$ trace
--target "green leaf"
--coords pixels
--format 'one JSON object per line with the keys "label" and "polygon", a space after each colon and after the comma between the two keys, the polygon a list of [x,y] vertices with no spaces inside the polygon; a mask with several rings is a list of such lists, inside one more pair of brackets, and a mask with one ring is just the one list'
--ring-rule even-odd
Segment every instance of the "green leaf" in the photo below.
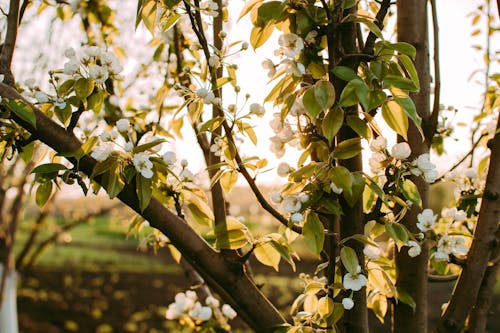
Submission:
{"label": "green leaf", "polygon": [[344,19],[344,22],[356,22],[361,23],[367,26],[369,30],[379,38],[383,40],[383,37],[382,32],[378,26],[372,21],[364,17],[362,17],[356,16],[351,14]]}
{"label": "green leaf", "polygon": [[334,304],[333,300],[329,297],[327,296],[323,296],[325,297],[320,298],[318,302],[317,310],[319,315],[322,317],[327,317],[332,313],[333,313],[334,308]]}
{"label": "green leaf", "polygon": [[371,136],[371,131],[365,121],[361,119],[357,116],[348,116],[346,120],[347,125],[350,127],[360,136],[368,140]]}
{"label": "green leaf", "polygon": [[385,226],[386,232],[388,233],[391,238],[397,242],[400,241],[405,244],[407,243],[409,238],[408,233],[405,228],[401,224],[389,222]]}
{"label": "green leaf", "polygon": [[156,21],[157,13],[157,1],[155,0],[149,0],[143,7],[142,5],[141,16],[142,21],[151,34],[154,35],[154,29]]}
{"label": "green leaf", "polygon": [[106,173],[107,180],[105,188],[108,195],[110,199],[114,198],[121,192],[125,185],[125,183],[121,174],[121,167],[119,162],[118,162],[114,164],[115,165],[111,169],[107,175]]}
{"label": "green leaf", "polygon": [[57,90],[58,92],[58,96],[60,97],[64,97],[68,95],[71,91],[73,88],[75,81],[72,79],[68,79],[70,80],[67,80],[60,85]]}
{"label": "green leaf", "polygon": [[314,86],[314,95],[319,106],[324,110],[328,109],[334,105],[335,99],[336,94],[333,85],[329,81],[323,80],[319,80]]}
{"label": "green leaf", "polygon": [[400,54],[409,56],[414,59],[415,59],[416,53],[416,48],[412,45],[408,43],[404,42],[391,43],[387,42],[383,44],[385,48],[393,50],[398,51]]}
{"label": "green leaf", "polygon": [[416,303],[410,294],[401,288],[400,287],[396,287],[397,289],[397,294],[396,296],[397,300],[398,300],[408,305],[415,311],[416,307]]}
{"label": "green leaf", "polygon": [[323,110],[321,106],[318,102],[315,95],[315,91],[314,87],[310,87],[310,88],[306,90],[303,96],[303,104],[306,110],[310,116],[312,121],[314,123],[316,119],[321,112]]}
{"label": "green leaf", "polygon": [[407,97],[401,97],[394,95],[394,99],[401,107],[406,114],[420,130],[422,120],[420,116],[417,113],[416,108],[411,98],[406,96]]}
{"label": "green leaf", "polygon": [[352,274],[356,274],[359,263],[358,258],[355,251],[351,248],[347,246],[343,246],[340,252],[340,257],[343,265],[348,272]]}
{"label": "green leaf", "polygon": [[139,201],[139,207],[141,212],[145,210],[147,206],[148,206],[152,196],[152,180],[144,177],[139,173],[137,173],[136,176],[136,191]]}
{"label": "green leaf", "polygon": [[158,139],[142,144],[133,148],[133,153],[136,154],[142,152],[143,152],[156,146],[167,141],[164,139]]}
{"label": "green leaf", "polygon": [[82,100],[90,96],[94,88],[95,82],[91,79],[83,78],[79,78],[75,83],[74,87],[76,96]]}
{"label": "green leaf", "polygon": [[333,68],[332,73],[343,80],[348,82],[355,79],[359,79],[359,78],[354,70],[348,67],[342,66],[337,66]]}
{"label": "green leaf", "polygon": [[373,90],[369,91],[364,99],[365,104],[362,106],[364,106],[366,111],[370,111],[375,109],[378,107],[387,100],[387,96],[384,91],[380,90]]}
{"label": "green leaf", "polygon": [[101,111],[104,101],[104,92],[101,90],[99,90],[92,94],[91,94],[87,100],[87,108],[88,110],[92,110],[96,113],[98,113]]}
{"label": "green leaf", "polygon": [[244,16],[247,14],[254,8],[258,5],[259,5],[264,1],[262,0],[250,0],[245,3],[245,5],[240,13],[239,18],[238,16],[238,21]]}
{"label": "green leaf", "polygon": [[50,197],[50,196],[52,192],[52,183],[51,181],[39,184],[36,193],[35,199],[36,203],[39,207],[43,207]]}
{"label": "green leaf", "polygon": [[6,104],[7,108],[13,112],[13,113],[24,121],[28,123],[33,127],[36,128],[36,116],[32,109],[22,102],[23,101],[17,100],[8,100]]}
{"label": "green leaf", "polygon": [[344,107],[352,106],[358,104],[359,100],[357,95],[356,92],[356,88],[361,84],[365,84],[359,79],[355,79],[350,81],[349,81],[342,91],[339,101],[339,106]]}
{"label": "green leaf", "polygon": [[335,185],[341,188],[345,191],[351,192],[352,190],[352,179],[350,171],[346,168],[342,166],[335,166],[330,170],[328,175],[330,180],[335,183]]}
{"label": "green leaf", "polygon": [[419,206],[423,205],[422,204],[421,195],[420,197],[419,191],[416,185],[409,179],[405,179],[401,184],[401,189],[403,194],[406,199]]}
{"label": "green leaf", "polygon": [[174,26],[181,17],[182,15],[178,13],[172,12],[171,15],[169,15],[167,19],[161,21],[161,27],[163,31],[164,32],[168,31],[170,28]]}
{"label": "green leaf", "polygon": [[71,103],[66,103],[65,107],[63,108],[62,109],[56,106],[54,110],[55,113],[57,117],[65,127],[66,126],[69,124],[71,118],[72,112],[72,108],[70,104]]}
{"label": "green leaf", "polygon": [[417,88],[418,89],[420,89],[420,85],[417,71],[413,62],[407,55],[403,54],[399,56],[399,59],[403,65],[405,69]]}
{"label": "green leaf", "polygon": [[250,42],[253,48],[256,49],[264,44],[269,38],[272,34],[274,30],[274,25],[266,25],[268,26],[260,27],[253,27],[251,31],[250,38]]}
{"label": "green leaf", "polygon": [[97,162],[90,177],[92,179],[95,177],[108,171],[113,167],[117,161],[116,156],[112,155],[109,158],[104,161]]}
{"label": "green leaf", "polygon": [[333,152],[333,157],[339,159],[348,159],[357,156],[361,151],[361,140],[358,136],[357,138],[348,139],[341,142],[336,146]]}
{"label": "green leaf", "polygon": [[283,5],[281,1],[270,1],[264,3],[258,7],[257,12],[257,19],[253,22],[254,26],[261,27],[268,26],[275,27],[272,23],[282,15],[283,11]]}
{"label": "green leaf", "polygon": [[215,230],[216,240],[215,247],[219,249],[238,249],[242,247],[247,244],[249,240],[247,227],[236,219],[231,217],[228,217],[225,225],[221,223],[216,225]]}
{"label": "green leaf", "polygon": [[352,191],[344,191],[342,194],[349,206],[353,207],[358,201],[362,196],[364,190],[365,184],[364,176],[363,178],[360,174],[354,173],[351,174],[352,182]]}
{"label": "green leaf", "polygon": [[395,75],[388,75],[384,77],[383,82],[383,88],[389,89],[392,86],[402,89],[402,90],[414,92],[418,90],[418,89],[413,80],[401,76]]}
{"label": "green leaf", "polygon": [[281,258],[280,253],[268,242],[260,243],[256,245],[253,252],[257,260],[261,262],[262,264],[273,267],[277,272],[279,269],[279,265]]}
{"label": "green leaf", "polygon": [[324,229],[323,225],[315,213],[310,213],[307,218],[306,222],[304,224],[302,236],[303,235],[306,244],[311,251],[317,255],[321,253],[323,246],[325,237],[324,233]]}
{"label": "green leaf", "polygon": [[222,188],[226,194],[227,196],[231,190],[236,183],[238,179],[239,173],[233,170],[229,170],[229,171],[223,173],[221,177],[220,178],[220,183]]}
{"label": "green leaf", "polygon": [[382,115],[387,124],[391,128],[397,133],[407,140],[407,133],[409,124],[408,123],[408,118],[406,114],[401,107],[396,101],[390,100],[382,105]]}
{"label": "green leaf", "polygon": [[322,125],[323,134],[328,140],[330,144],[331,144],[335,136],[336,136],[342,125],[344,120],[344,111],[340,108],[336,108],[328,111],[325,116],[323,120]]}
{"label": "green leaf", "polygon": [[46,163],[48,164],[44,164],[40,165],[33,169],[31,173],[35,173],[39,174],[46,173],[52,173],[56,172],[63,170],[67,170],[67,166],[57,163]]}

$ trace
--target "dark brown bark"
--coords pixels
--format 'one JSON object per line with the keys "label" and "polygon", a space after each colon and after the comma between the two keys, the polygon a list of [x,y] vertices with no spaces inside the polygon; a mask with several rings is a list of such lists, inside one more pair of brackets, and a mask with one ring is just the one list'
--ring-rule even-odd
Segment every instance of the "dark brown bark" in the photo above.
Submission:
{"label": "dark brown bark", "polygon": [[[465,325],[465,322],[475,304],[491,256],[498,244],[498,240],[496,234],[500,217],[500,203],[498,190],[500,187],[500,174],[498,171],[500,168],[500,135],[497,134],[490,141],[488,145],[491,151],[490,163],[481,206],[472,244],[467,257],[467,261],[461,273],[447,308],[440,321],[436,331],[449,333],[460,332]],[[500,123],[497,123],[497,131],[499,128]]]}
{"label": "dark brown bark", "polygon": [[486,331],[486,327],[490,311],[491,302],[494,294],[494,289],[499,271],[500,271],[500,264],[497,262],[488,267],[480,287],[476,303],[470,315],[467,332],[474,333],[481,333]]}
{"label": "dark brown bark", "polygon": [[[396,251],[397,280],[396,285],[411,295],[417,305],[415,311],[407,304],[400,302],[394,305],[394,323],[393,328],[394,332],[408,332],[423,333],[427,332],[427,277],[428,245],[424,242],[420,256],[412,258],[408,255],[408,247],[403,247],[400,251]],[[397,0],[398,11],[397,20],[398,41],[410,43],[416,48],[415,66],[419,74],[420,86],[420,91],[411,95],[419,115],[423,120],[424,133],[427,120],[430,115],[430,88],[429,55],[427,23],[427,2],[419,0]],[[411,159],[428,152],[428,147],[415,125],[411,123],[408,132],[408,142],[412,151]],[[421,211],[420,207],[414,205],[401,221],[410,231],[415,233],[420,232],[416,226],[417,220],[417,214]],[[421,195],[423,208],[427,207],[429,185],[420,177],[412,177],[412,181],[416,184]]]}
{"label": "dark brown bark", "polygon": [[[285,322],[283,317],[247,276],[241,265],[236,265],[227,261],[204,241],[188,224],[178,217],[157,200],[153,198],[147,208],[141,212],[134,185],[128,183],[118,196],[119,199],[150,222],[151,226],[159,230],[167,236],[175,247],[182,253],[184,257],[206,281],[208,285],[236,310],[241,318],[256,332],[271,333],[274,327]],[[28,123],[18,118],[14,119],[27,130],[38,137],[43,142],[58,152],[68,152],[75,151],[80,148],[81,142],[73,135],[47,117],[28,102],[10,86],[0,83],[0,96],[12,99],[21,99],[34,110],[36,117],[36,129]],[[91,173],[97,161],[86,155],[79,162],[80,170],[87,174]]]}

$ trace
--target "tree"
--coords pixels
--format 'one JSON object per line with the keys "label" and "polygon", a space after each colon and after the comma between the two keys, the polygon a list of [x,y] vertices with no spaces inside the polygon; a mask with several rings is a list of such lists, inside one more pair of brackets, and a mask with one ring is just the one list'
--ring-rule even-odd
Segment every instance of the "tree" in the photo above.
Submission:
{"label": "tree", "polygon": [[[475,147],[486,140],[491,153],[460,179],[463,188],[457,200],[437,215],[428,206],[429,184],[440,178],[429,156],[430,148],[442,153],[445,134],[439,126],[439,68],[435,62],[434,76],[436,81],[433,107],[430,111],[430,80],[426,2],[413,0],[397,1],[397,42],[384,39],[383,27],[395,5],[389,1],[248,1],[239,16],[251,16],[250,44],[255,50],[268,42],[275,31],[280,35],[275,57],[263,63],[274,86],[264,100],[278,110],[270,124],[275,133],[271,148],[278,158],[284,156],[288,145],[294,144],[302,153],[294,168],[284,161],[277,169],[289,181],[268,202],[255,180],[266,167],[267,160],[244,156],[239,138],[257,142],[253,119],[266,113],[262,102],[243,107],[249,98],[240,98],[239,76],[231,56],[249,49],[248,42],[228,42],[224,23],[235,18],[224,1],[166,1],[146,0],[138,1],[136,26],[142,23],[151,33],[156,47],[150,63],[161,69],[160,86],[148,107],[115,101],[132,90],[122,91],[119,61],[112,52],[123,53],[114,43],[117,30],[114,22],[115,12],[105,0],[74,2],[71,6],[55,3],[59,19],[80,15],[89,40],[81,50],[67,50],[64,69],[50,71],[51,90],[25,89],[15,82],[11,66],[20,21],[30,1],[10,0],[6,32],[0,55],[0,91],[5,128],[5,150],[23,151],[23,140],[43,142],[70,163],[48,163],[37,166],[38,192],[58,181],[77,180],[84,191],[104,189],[110,197],[120,199],[162,233],[215,292],[256,332],[368,332],[368,307],[382,320],[392,304],[395,332],[426,332],[427,280],[461,276],[437,331],[461,331],[469,314],[473,331],[484,330],[485,306],[496,276],[498,244],[498,181],[494,172],[499,166],[497,131],[481,133],[481,119],[492,119],[497,113],[498,76],[485,72],[485,102],[471,137],[480,136]],[[311,251],[320,259],[314,276],[303,276],[305,288],[292,307],[292,319],[290,323],[257,288],[247,262],[252,255],[265,265],[277,267],[282,258],[294,266],[293,234],[300,234]],[[228,214],[227,195],[240,176],[245,179],[261,206],[282,225],[280,231],[255,238],[244,224]],[[208,200],[202,183],[196,182],[186,159],[177,164],[175,153],[159,149],[166,138],[178,137],[185,122],[191,128],[202,152],[210,182]],[[209,319],[218,302],[196,303],[196,297],[186,292],[170,306],[166,316],[205,329],[216,324],[227,330],[226,320],[233,316],[227,305],[215,322]],[[96,126],[82,130],[86,114],[106,122],[105,128]],[[209,244],[192,227],[193,222],[203,226],[215,236]],[[381,123],[398,135],[398,142],[389,149]],[[368,143],[373,154],[367,164],[362,158],[362,143]],[[493,34],[489,0],[487,3],[488,39]],[[175,91],[179,106],[171,108],[166,99]],[[238,103],[230,105],[225,96],[236,95]],[[487,175],[484,187],[476,180],[480,174]],[[435,32],[437,25],[435,9],[432,14]],[[101,33],[98,39],[93,32],[96,26]]]}

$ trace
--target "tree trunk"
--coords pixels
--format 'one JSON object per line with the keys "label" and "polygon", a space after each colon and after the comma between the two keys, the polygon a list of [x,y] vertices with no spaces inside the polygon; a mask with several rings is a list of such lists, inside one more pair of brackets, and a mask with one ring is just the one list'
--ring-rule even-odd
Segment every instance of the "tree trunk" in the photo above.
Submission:
{"label": "tree trunk", "polygon": [[[415,312],[409,305],[399,302],[394,306],[394,332],[408,332],[423,333],[427,332],[427,276],[428,246],[425,241],[420,255],[414,258],[410,257],[407,252],[408,248],[404,246],[400,251],[396,251],[397,279],[396,286],[411,294],[416,304]],[[420,86],[420,92],[411,95],[419,115],[423,120],[423,127],[430,115],[430,84],[427,16],[427,2],[420,0],[397,0],[397,23],[398,41],[412,44],[417,49],[415,64],[419,76]],[[411,159],[428,152],[428,146],[413,123],[411,123],[408,132],[408,142],[412,151]],[[407,213],[401,222],[412,232],[420,232],[416,226],[417,214],[421,211],[420,207],[413,206]],[[414,177],[410,179],[416,184],[421,195],[423,208],[428,205],[428,184],[420,177]]]}
{"label": "tree trunk", "polygon": [[467,260],[456,285],[448,306],[439,323],[436,331],[450,333],[459,332],[463,329],[465,322],[471,311],[476,301],[492,253],[496,253],[498,246],[498,240],[496,236],[500,219],[500,195],[499,191],[500,187],[500,147],[500,136],[498,133],[500,126],[500,122],[497,122],[497,134],[490,141],[488,145],[491,151],[490,163],[479,215],[473,240],[471,247],[467,256]]}
{"label": "tree trunk", "polygon": [[[3,297],[0,303],[0,333],[17,333],[18,331],[17,302],[16,303],[17,295],[17,285],[18,277],[17,272],[13,271],[9,271],[7,277],[6,275]],[[0,264],[0,277],[2,277],[4,270],[4,266]]]}

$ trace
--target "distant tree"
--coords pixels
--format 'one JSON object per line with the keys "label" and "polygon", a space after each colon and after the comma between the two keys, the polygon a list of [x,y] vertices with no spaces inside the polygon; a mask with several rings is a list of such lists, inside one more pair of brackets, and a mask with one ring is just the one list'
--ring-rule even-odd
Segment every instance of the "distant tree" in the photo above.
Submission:
{"label": "distant tree", "polygon": [[[120,59],[128,52],[115,44],[119,29],[115,24],[116,13],[105,0],[33,3],[10,0],[0,63],[4,151],[23,152],[24,142],[41,141],[66,159],[36,166],[36,197],[49,198],[54,182],[77,182],[84,191],[104,189],[110,197],[119,199],[141,215],[131,227],[146,219],[156,230],[154,244],[160,246],[170,243],[207,283],[227,305],[210,296],[205,300],[192,291],[178,294],[165,316],[197,331],[230,331],[228,321],[237,313],[255,332],[368,332],[368,307],[383,321],[390,310],[394,332],[427,332],[427,281],[459,278],[436,332],[459,332],[465,327],[474,332],[484,331],[489,300],[498,269],[499,174],[494,172],[500,167],[497,94],[500,76],[489,71],[494,53],[487,42],[484,103],[471,126],[473,149],[453,169],[469,161],[471,168],[453,178],[460,193],[438,213],[429,209],[429,184],[441,180],[429,153],[442,154],[451,129],[442,121],[444,112],[439,103],[438,38],[432,42],[435,56],[433,106],[427,25],[429,16],[437,33],[436,1],[431,1],[432,14],[427,12],[427,1],[408,0],[356,1],[347,0],[247,1],[239,17],[249,16],[253,25],[248,35],[249,42],[229,40],[225,24],[238,18],[225,1],[138,0],[136,26],[142,24],[152,33],[155,50],[141,70],[124,87]],[[26,87],[16,82],[11,67],[20,20],[30,4],[40,11],[54,6],[57,17],[63,20],[79,15],[88,40],[79,50],[67,49],[65,67],[49,71],[50,88]],[[289,322],[256,286],[247,263],[251,256],[277,270],[282,258],[294,267],[294,238],[301,237],[318,260],[316,272],[301,276],[305,287],[292,306],[292,318]],[[283,161],[277,170],[288,182],[268,200],[255,181],[269,163],[263,158],[246,156],[240,140],[258,143],[255,118],[264,116],[267,108],[276,110],[270,125],[274,133],[270,149],[278,158],[286,157],[290,145],[302,152],[294,167]],[[263,103],[251,103],[238,83],[252,78],[240,77],[233,56],[268,44],[274,32],[279,33],[276,49],[263,64],[273,85]],[[259,204],[282,226],[274,233],[254,236],[243,222],[228,214],[227,196],[241,175],[245,179]],[[189,170],[190,162],[160,148],[166,140],[180,140],[183,127],[190,127],[203,155],[209,180],[206,184]],[[472,23],[486,21],[488,42],[495,32],[490,1],[484,1]],[[133,90],[145,81],[157,80],[156,90],[145,102]],[[384,26],[390,13],[397,16],[397,41],[385,40]],[[386,130],[396,134],[399,142],[388,148]],[[475,159],[477,147],[490,149],[478,163]],[[367,164],[362,156],[364,142],[372,152]],[[215,240],[205,239],[194,229],[213,234]]]}

